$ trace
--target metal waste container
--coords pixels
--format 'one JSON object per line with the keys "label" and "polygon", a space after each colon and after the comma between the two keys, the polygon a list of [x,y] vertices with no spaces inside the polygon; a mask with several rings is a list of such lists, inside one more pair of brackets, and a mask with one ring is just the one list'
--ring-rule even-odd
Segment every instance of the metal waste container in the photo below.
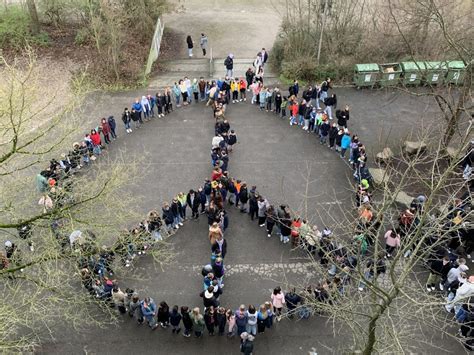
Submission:
{"label": "metal waste container", "polygon": [[424,62],[418,61],[416,62],[401,62],[400,64],[403,71],[403,76],[401,82],[405,85],[420,85],[424,73],[426,68]]}
{"label": "metal waste container", "polygon": [[379,68],[378,64],[372,63],[366,64],[356,64],[354,70],[354,76],[353,81],[357,88],[364,87],[372,87],[376,84],[379,74]]}
{"label": "metal waste container", "polygon": [[430,61],[426,61],[425,64],[426,69],[425,73],[424,82],[430,85],[439,85],[443,84],[446,76],[447,69],[446,63],[442,62]]}
{"label": "metal waste container", "polygon": [[449,61],[448,63],[447,61],[448,72],[446,78],[446,83],[450,84],[461,85],[463,84],[466,70],[466,67],[463,61]]}
{"label": "metal waste container", "polygon": [[402,71],[401,67],[399,63],[388,63],[386,64],[379,64],[379,65],[381,72],[379,82],[380,86],[385,87],[398,85]]}

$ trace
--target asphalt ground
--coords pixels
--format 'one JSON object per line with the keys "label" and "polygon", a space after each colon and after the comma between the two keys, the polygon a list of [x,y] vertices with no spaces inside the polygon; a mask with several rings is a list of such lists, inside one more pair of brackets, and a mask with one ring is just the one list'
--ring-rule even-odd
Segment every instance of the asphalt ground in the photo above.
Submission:
{"label": "asphalt ground", "polygon": [[[320,144],[316,137],[290,125],[287,121],[253,107],[248,102],[230,105],[226,115],[237,134],[239,143],[231,154],[229,169],[231,175],[257,186],[258,191],[274,204],[285,202],[321,227],[351,208],[350,168],[336,154]],[[197,188],[211,174],[210,150],[214,121],[211,110],[200,103],[180,108],[162,120],[156,118],[131,134],[125,134],[118,115],[124,106],[129,106],[138,92],[94,95],[84,111],[88,113],[84,123],[93,118],[114,114],[117,120],[119,138],[109,150],[108,158],[111,163],[116,159],[140,162],[143,166],[138,177],[134,177],[126,188],[140,198],[129,206],[144,214],[151,209],[160,207],[163,201],[169,201],[177,192]],[[281,244],[275,235],[271,238],[248,217],[229,207],[230,226],[225,236],[228,242],[228,254],[225,260],[227,271],[221,305],[235,309],[242,303],[258,305],[269,299],[271,289],[277,285],[289,283],[303,284],[317,281],[305,264],[304,255],[299,251],[290,251],[290,246]],[[141,258],[128,273],[117,275],[122,288],[131,287],[138,291],[142,297],[149,295],[158,303],[164,299],[170,305],[202,306],[202,299],[198,296],[202,286],[201,267],[209,261],[210,250],[207,235],[207,219],[202,217],[196,222],[190,221],[168,240],[170,249],[176,253],[173,261],[165,266],[154,263],[150,257]],[[239,353],[238,340],[219,337],[199,339],[184,339],[181,335],[175,336],[168,330],[151,331],[126,319],[119,326],[76,333],[70,331],[42,347],[42,353],[157,353],[200,354]],[[387,140],[397,142],[425,122],[431,124],[434,110],[429,102],[396,92],[337,89],[340,105],[349,104],[352,108],[349,129],[357,131],[370,150],[377,149],[379,132],[391,132]],[[267,354],[306,354],[314,348],[319,354],[334,353],[340,349],[341,339],[323,319],[317,316],[305,321],[284,320],[263,335],[258,335],[255,341],[255,352]],[[461,350],[457,344],[432,336],[434,342],[457,353]]]}

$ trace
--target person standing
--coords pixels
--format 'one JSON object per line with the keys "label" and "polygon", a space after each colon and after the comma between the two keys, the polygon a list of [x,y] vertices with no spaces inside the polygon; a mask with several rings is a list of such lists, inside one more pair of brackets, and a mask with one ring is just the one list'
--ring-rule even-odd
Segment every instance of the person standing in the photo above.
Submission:
{"label": "person standing", "polygon": [[397,231],[393,229],[389,229],[384,235],[386,247],[386,258],[390,258],[398,246],[399,248],[400,246],[400,236],[397,232]]}
{"label": "person standing", "polygon": [[199,211],[200,201],[200,197],[198,197],[196,192],[192,189],[191,189],[187,195],[186,199],[187,203],[190,208],[192,212],[192,218],[197,219],[199,216]]}
{"label": "person standing", "polygon": [[101,122],[101,128],[105,143],[108,144],[111,142],[110,139],[110,127],[106,119],[102,117]]}
{"label": "person standing", "polygon": [[128,108],[125,108],[123,113],[122,114],[122,120],[125,126],[126,131],[127,133],[131,133],[132,131],[130,124],[132,119],[130,111],[129,112]]}
{"label": "person standing", "polygon": [[226,76],[230,78],[233,77],[233,60],[234,56],[231,52],[227,57],[224,62],[224,64],[226,68]]}
{"label": "person standing", "polygon": [[200,44],[201,50],[202,48],[203,56],[206,56],[206,52],[208,47],[208,37],[203,33],[201,33]]}
{"label": "person standing", "polygon": [[195,337],[199,338],[202,337],[202,334],[204,330],[205,324],[203,316],[200,312],[200,309],[197,307],[192,310],[191,319],[193,323],[193,326]]}
{"label": "person standing", "polygon": [[260,53],[260,54],[262,58],[262,68],[265,65],[268,59],[268,52],[264,49],[266,48],[262,48],[261,52]]}
{"label": "person standing", "polygon": [[247,312],[246,310],[247,321],[247,325],[246,329],[248,333],[254,336],[256,335],[257,331],[257,312],[256,308],[252,305],[249,305]]}
{"label": "person standing", "polygon": [[107,120],[108,123],[110,128],[110,133],[111,135],[113,140],[115,140],[117,138],[116,131],[116,122],[114,118],[114,116],[109,116]]}
{"label": "person standing", "polygon": [[320,90],[320,96],[319,98],[322,103],[325,103],[325,100],[328,96],[328,91],[331,87],[331,80],[328,76],[326,79],[326,80],[321,83]]}
{"label": "person standing", "polygon": [[191,332],[193,328],[193,321],[190,315],[190,312],[187,306],[182,306],[180,310],[181,315],[184,328],[183,335],[185,337],[189,337],[191,336]]}
{"label": "person standing", "polygon": [[188,55],[190,59],[193,55],[193,41],[190,35],[188,35],[186,39],[188,50]]}
{"label": "person standing", "polygon": [[140,302],[141,310],[142,313],[144,317],[147,321],[149,326],[153,330],[157,329],[158,326],[156,318],[156,305],[153,299],[149,297],[146,297],[145,299]]}
{"label": "person standing", "polygon": [[269,205],[268,201],[262,196],[259,196],[258,200],[257,201],[257,206],[258,210],[257,214],[258,218],[258,223],[260,227],[264,227],[265,226],[266,216],[266,212]]}
{"label": "person standing", "polygon": [[172,327],[172,333],[174,333],[179,334],[179,333],[181,330],[180,324],[182,317],[182,316],[179,312],[179,307],[176,305],[175,305],[172,310],[169,316],[170,323]]}
{"label": "person standing", "polygon": [[273,291],[271,295],[271,298],[274,312],[277,316],[277,321],[280,321],[282,313],[283,304],[285,304],[285,296],[280,287],[278,285]]}

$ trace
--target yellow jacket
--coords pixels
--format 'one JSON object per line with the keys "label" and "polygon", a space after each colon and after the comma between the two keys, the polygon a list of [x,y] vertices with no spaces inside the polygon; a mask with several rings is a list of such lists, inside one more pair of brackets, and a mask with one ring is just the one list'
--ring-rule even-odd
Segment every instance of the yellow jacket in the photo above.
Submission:
{"label": "yellow jacket", "polygon": [[239,82],[237,82],[233,81],[232,83],[231,81],[231,91],[238,91],[240,90],[240,86]]}

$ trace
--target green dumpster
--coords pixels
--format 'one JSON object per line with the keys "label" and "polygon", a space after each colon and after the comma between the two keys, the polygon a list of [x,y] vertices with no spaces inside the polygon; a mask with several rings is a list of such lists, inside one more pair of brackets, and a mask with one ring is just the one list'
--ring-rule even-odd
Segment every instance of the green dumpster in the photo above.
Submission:
{"label": "green dumpster", "polygon": [[464,81],[464,77],[466,68],[463,61],[449,61],[448,63],[447,61],[448,72],[446,78],[446,83],[450,84],[461,85],[462,85]]}
{"label": "green dumpster", "polygon": [[373,87],[377,81],[379,73],[379,66],[373,62],[368,64],[356,64],[354,71],[354,76],[353,80],[357,88],[364,87]]}
{"label": "green dumpster", "polygon": [[400,64],[403,71],[402,83],[405,85],[420,85],[423,75],[425,71],[426,67],[424,62],[419,61],[417,62],[401,62]]}
{"label": "green dumpster", "polygon": [[398,85],[400,77],[402,73],[401,67],[399,63],[390,63],[386,64],[381,64],[379,65],[381,72],[379,82],[380,86],[385,87]]}
{"label": "green dumpster", "polygon": [[428,61],[425,64],[426,70],[424,78],[424,82],[429,85],[440,85],[444,83],[445,77],[447,72],[447,68],[446,63],[442,62]]}

